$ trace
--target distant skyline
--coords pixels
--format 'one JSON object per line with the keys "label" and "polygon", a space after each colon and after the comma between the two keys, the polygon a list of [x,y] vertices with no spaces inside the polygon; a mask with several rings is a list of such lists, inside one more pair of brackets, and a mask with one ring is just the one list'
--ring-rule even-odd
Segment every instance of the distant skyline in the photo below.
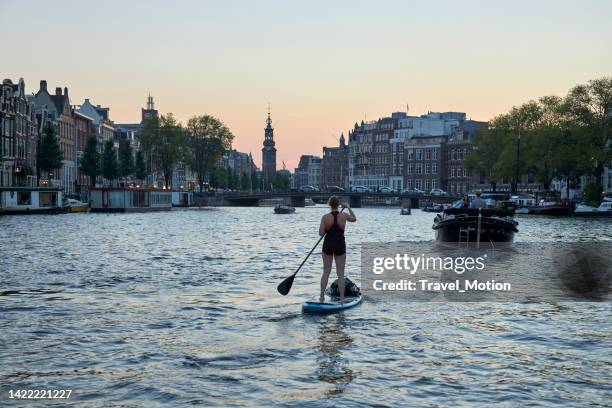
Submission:
{"label": "distant skyline", "polygon": [[322,155],[322,147],[336,145],[341,132],[347,133],[361,119],[373,120],[410,106],[410,114],[420,115],[429,111],[463,111],[472,119],[487,120],[519,104],[544,95],[563,95],[574,85],[612,74],[612,1],[536,1],[494,2],[486,1],[440,2],[377,1],[292,2],[274,1],[148,1],[92,3],[60,0],[53,2],[0,0],[0,31],[2,46],[1,78],[25,79],[28,93],[37,92],[40,80],[46,79],[51,92],[56,87],[68,87],[72,104],[81,104],[86,97],[96,104],[110,107],[110,117],[117,123],[137,122],[150,92],[161,114],[171,112],[184,124],[192,115],[211,114],[225,122],[235,135],[235,149],[251,153],[259,166],[268,104],[274,121],[278,168],[285,162],[290,170],[297,166],[300,154]]}

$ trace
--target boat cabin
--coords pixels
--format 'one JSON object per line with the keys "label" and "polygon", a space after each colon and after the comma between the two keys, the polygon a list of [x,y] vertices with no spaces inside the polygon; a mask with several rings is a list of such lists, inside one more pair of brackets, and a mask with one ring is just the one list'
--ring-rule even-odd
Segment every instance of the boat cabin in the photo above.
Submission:
{"label": "boat cabin", "polygon": [[50,187],[0,187],[0,214],[8,215],[11,214],[45,214],[62,212],[62,197],[63,193],[60,188]]}
{"label": "boat cabin", "polygon": [[172,192],[168,190],[133,188],[94,188],[90,190],[90,206],[92,212],[133,212],[164,211],[171,210],[172,206]]}

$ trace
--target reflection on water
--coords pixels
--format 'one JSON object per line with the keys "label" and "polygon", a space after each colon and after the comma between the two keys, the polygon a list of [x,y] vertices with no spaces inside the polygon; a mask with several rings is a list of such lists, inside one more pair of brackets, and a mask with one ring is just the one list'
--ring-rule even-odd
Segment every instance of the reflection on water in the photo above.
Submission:
{"label": "reflection on water", "polygon": [[[9,389],[73,389],[73,402],[86,407],[180,405],[251,406],[290,405],[376,405],[388,401],[400,406],[549,405],[609,405],[612,327],[610,302],[549,304],[536,302],[488,304],[391,302],[366,297],[360,306],[332,316],[305,316],[300,313],[301,303],[317,294],[321,267],[317,250],[299,273],[288,297],[277,295],[276,285],[293,271],[318,238],[318,227],[323,208],[301,208],[292,216],[274,216],[270,208],[220,208],[207,211],[176,211],[153,214],[69,214],[54,216],[0,217],[0,396],[6,396]],[[397,209],[357,209],[358,222],[347,227],[347,273],[358,278],[361,242],[431,240],[433,215],[415,210],[411,216],[400,216]],[[518,241],[612,241],[612,221],[520,217]]]}
{"label": "reflection on water", "polygon": [[319,367],[317,371],[317,378],[328,383],[333,387],[327,392],[327,396],[342,394],[347,386],[353,379],[353,372],[350,368],[349,363],[342,351],[352,346],[353,340],[348,334],[346,328],[347,323],[344,314],[336,314],[323,319],[320,325],[319,332],[319,342],[318,349],[320,352],[317,361]]}

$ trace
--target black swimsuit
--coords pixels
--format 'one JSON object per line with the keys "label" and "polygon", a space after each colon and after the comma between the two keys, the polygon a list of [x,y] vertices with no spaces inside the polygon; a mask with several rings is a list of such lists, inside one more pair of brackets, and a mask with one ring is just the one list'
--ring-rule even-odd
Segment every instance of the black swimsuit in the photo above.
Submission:
{"label": "black swimsuit", "polygon": [[338,211],[332,211],[331,213],[334,218],[334,222],[330,229],[326,233],[323,244],[323,252],[327,255],[344,255],[346,252],[346,246],[345,242],[344,231],[339,225],[337,221]]}

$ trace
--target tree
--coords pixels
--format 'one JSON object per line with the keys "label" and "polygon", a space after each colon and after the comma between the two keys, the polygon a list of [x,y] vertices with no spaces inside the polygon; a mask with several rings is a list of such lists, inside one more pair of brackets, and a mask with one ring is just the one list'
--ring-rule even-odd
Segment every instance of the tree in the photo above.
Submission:
{"label": "tree", "polygon": [[142,150],[139,150],[136,154],[135,168],[134,171],[136,179],[141,180],[141,182],[147,177],[145,161],[144,160],[144,154]]}
{"label": "tree", "polygon": [[119,145],[119,165],[118,172],[119,176],[123,177],[127,183],[127,177],[133,173],[134,169],[134,163],[131,144],[129,140],[122,140]]}
{"label": "tree", "polygon": [[173,170],[177,161],[179,160],[182,152],[183,142],[183,128],[174,118],[171,112],[165,116],[161,115],[160,126],[160,139],[157,148],[158,153],[157,157],[159,165],[162,170],[164,177],[165,187],[172,188],[172,180]]}
{"label": "tree", "polygon": [[240,189],[243,191],[249,190],[250,188],[250,179],[246,172],[242,172],[240,178]]}
{"label": "tree", "polygon": [[90,178],[90,186],[93,187],[95,186],[96,178],[101,172],[100,165],[100,155],[97,149],[98,143],[96,136],[92,134],[87,140],[85,149],[81,158],[80,165],[81,170]]}
{"label": "tree", "polygon": [[[202,192],[205,180],[210,176],[224,152],[230,148],[234,137],[230,130],[218,119],[209,115],[195,116],[189,119],[186,128],[186,140],[184,154],[184,158],[187,165],[196,176]],[[213,184],[211,176],[211,187]]]}
{"label": "tree", "polygon": [[166,116],[148,118],[143,124],[143,128],[140,134],[140,140],[143,152],[150,160],[152,164],[151,173],[155,173],[157,169],[161,170],[163,174],[166,187],[171,187],[173,169],[177,161],[181,159],[181,156],[184,145],[183,127],[179,124],[170,112]]}
{"label": "tree", "polygon": [[60,169],[62,165],[63,156],[58,139],[56,135],[55,129],[51,123],[47,122],[43,131],[43,135],[38,149],[37,162],[37,169],[38,178],[40,178],[40,172],[43,171],[48,173],[53,170]]}
{"label": "tree", "polygon": [[609,144],[612,139],[612,117],[610,113],[612,109],[612,77],[604,77],[589,81],[586,85],[578,85],[571,89],[565,99],[568,115],[572,122],[583,130],[583,143],[587,143],[592,146],[592,173],[595,177],[597,182],[601,185],[602,181],[604,164],[612,160],[612,149],[609,148]]}
{"label": "tree", "polygon": [[281,171],[277,171],[273,179],[273,186],[275,190],[284,191],[288,191],[290,186],[290,179],[289,172],[286,170],[279,170]]}
{"label": "tree", "polygon": [[111,182],[116,179],[119,175],[118,162],[117,164],[116,152],[113,140],[108,140],[105,144],[103,153],[102,158],[102,176]]}
{"label": "tree", "polygon": [[260,179],[257,172],[255,171],[254,170],[251,174],[251,187],[254,189],[259,190],[260,188]]}

